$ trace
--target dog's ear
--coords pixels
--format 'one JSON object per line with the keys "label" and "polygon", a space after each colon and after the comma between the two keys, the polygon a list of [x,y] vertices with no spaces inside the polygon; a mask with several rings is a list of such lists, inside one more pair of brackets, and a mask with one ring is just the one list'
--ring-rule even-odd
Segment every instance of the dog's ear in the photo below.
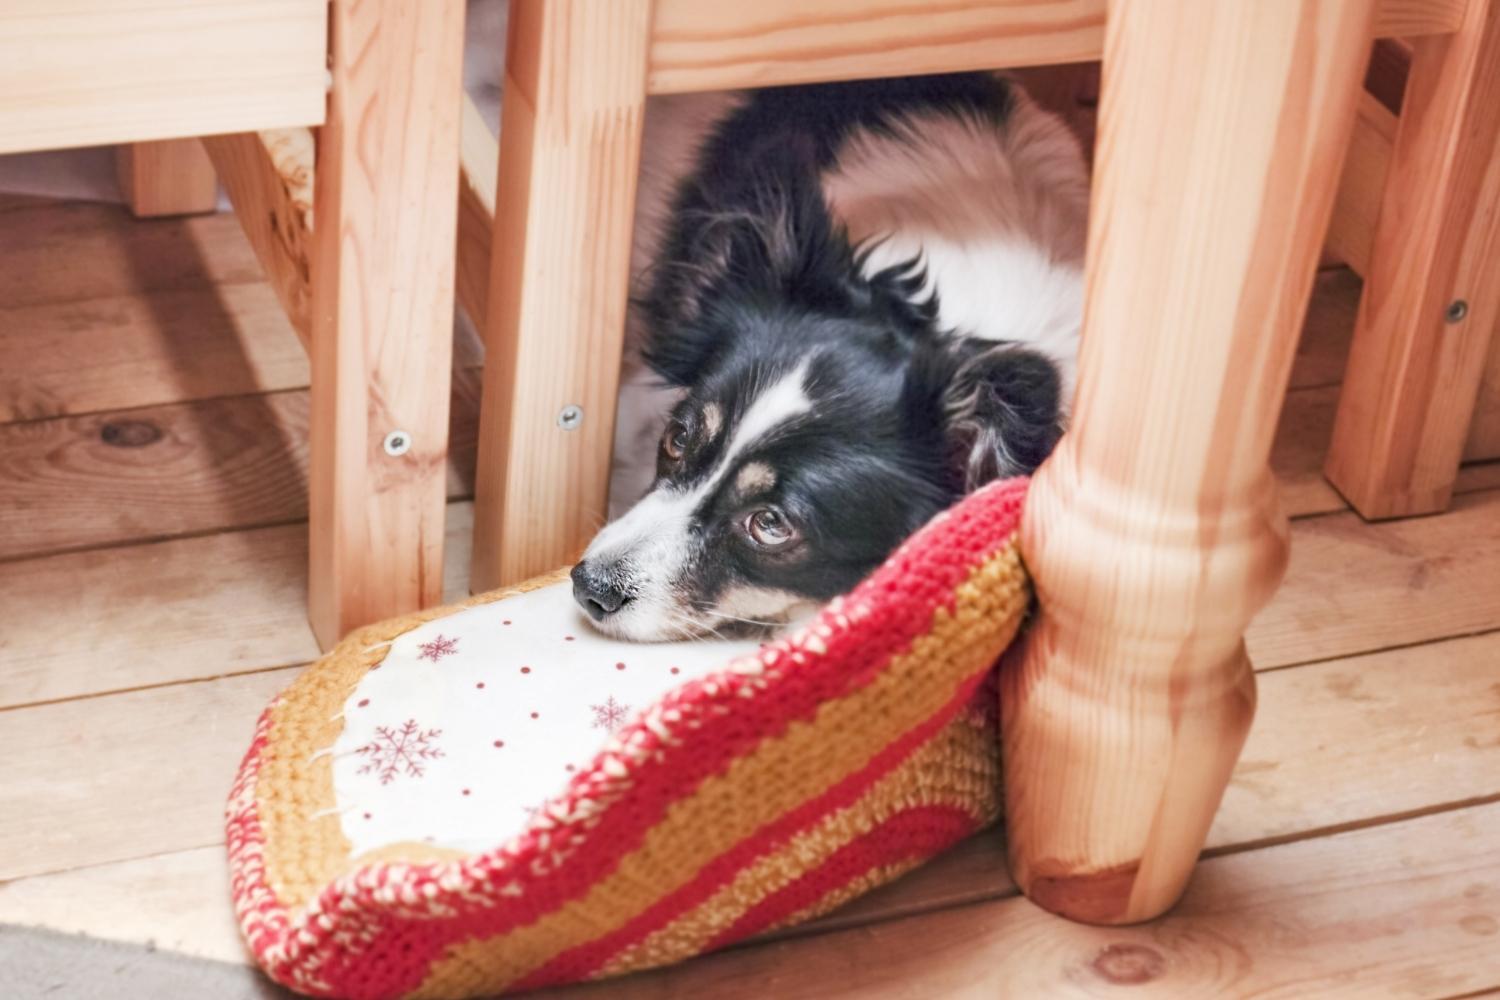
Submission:
{"label": "dog's ear", "polygon": [[645,357],[655,371],[673,384],[688,385],[723,343],[724,326],[734,326],[737,311],[773,304],[831,315],[874,318],[883,326],[912,338],[933,328],[938,310],[937,298],[927,287],[926,269],[919,257],[899,261],[866,277],[867,260],[878,244],[851,247],[845,233],[829,216],[818,191],[762,188],[746,193],[743,203],[733,210],[682,212],[676,220],[667,252],[652,279],[648,295],[638,303],[644,323]]}
{"label": "dog's ear", "polygon": [[832,243],[828,222],[807,203],[806,193],[762,182],[741,190],[684,190],[680,195],[645,295],[637,304],[644,327],[644,356],[653,369],[671,384],[688,385],[725,341],[726,327],[733,329],[739,312],[763,304],[798,304],[815,308],[833,294],[826,280],[828,251]]}
{"label": "dog's ear", "polygon": [[907,385],[908,419],[923,420],[940,428],[947,473],[953,486],[966,492],[992,480],[1032,472],[1051,452],[1062,434],[1062,382],[1056,365],[1044,355],[1022,346],[960,337],[941,337],[923,341],[917,348]]}
{"label": "dog's ear", "polygon": [[812,305],[842,293],[842,279],[853,257],[846,241],[828,214],[811,173],[790,166],[783,174],[756,178],[754,185],[743,190],[702,192],[695,198],[685,191],[676,209],[651,292],[652,304],[663,311],[665,320],[692,320],[701,311],[707,293],[718,291],[752,294],[773,293]]}

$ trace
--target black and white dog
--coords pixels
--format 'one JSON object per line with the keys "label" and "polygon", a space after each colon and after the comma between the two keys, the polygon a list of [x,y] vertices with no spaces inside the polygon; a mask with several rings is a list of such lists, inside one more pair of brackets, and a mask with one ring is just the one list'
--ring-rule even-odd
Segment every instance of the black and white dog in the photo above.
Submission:
{"label": "black and white dog", "polygon": [[[637,218],[635,332],[645,366],[672,390],[667,425],[634,418],[622,401],[620,447],[627,452],[644,424],[657,448],[654,482],[641,500],[599,533],[573,572],[575,597],[601,631],[620,638],[654,640],[777,623],[854,585],[923,523],[966,491],[994,478],[1030,472],[1051,452],[1067,419],[1081,317],[1088,178],[1079,143],[1058,118],[1036,107],[1016,84],[986,73],[764,90],[753,95],[689,98],[653,106],[648,118]],[[631,489],[617,474],[615,493]]]}

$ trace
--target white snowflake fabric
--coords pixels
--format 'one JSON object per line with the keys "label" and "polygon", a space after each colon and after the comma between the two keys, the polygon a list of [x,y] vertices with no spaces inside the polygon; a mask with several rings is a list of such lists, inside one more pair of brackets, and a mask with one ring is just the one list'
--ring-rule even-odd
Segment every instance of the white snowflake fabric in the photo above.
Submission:
{"label": "white snowflake fabric", "polygon": [[474,853],[494,848],[508,841],[635,714],[681,683],[722,668],[733,658],[758,647],[756,642],[711,640],[650,644],[614,642],[596,634],[572,600],[569,584],[560,584],[430,621],[394,641],[381,664],[362,679],[343,707],[344,728],[333,748],[334,788],[343,829],[356,855],[395,843],[424,842]]}
{"label": "white snowflake fabric", "polygon": [[623,724],[627,716],[627,706],[621,705],[612,696],[607,699],[603,705],[595,705],[591,706],[594,716],[593,726],[597,729],[603,729],[613,735]]}
{"label": "white snowflake fabric", "polygon": [[435,744],[442,733],[439,729],[420,730],[414,720],[409,720],[398,731],[386,726],[376,726],[374,739],[355,750],[367,760],[359,770],[360,774],[377,773],[381,784],[389,784],[403,771],[407,777],[420,778],[425,774],[424,763],[443,756],[443,751]]}
{"label": "white snowflake fabric", "polygon": [[419,645],[419,659],[436,662],[443,658],[456,652],[458,639],[439,634],[432,639]]}

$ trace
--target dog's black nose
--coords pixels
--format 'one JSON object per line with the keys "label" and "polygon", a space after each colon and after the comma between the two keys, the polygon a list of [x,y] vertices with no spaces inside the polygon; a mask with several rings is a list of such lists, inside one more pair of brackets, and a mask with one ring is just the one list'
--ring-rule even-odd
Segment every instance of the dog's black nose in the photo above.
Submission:
{"label": "dog's black nose", "polygon": [[576,565],[571,572],[574,600],[597,622],[616,612],[631,600],[623,588],[619,586],[612,574],[600,572],[585,561]]}

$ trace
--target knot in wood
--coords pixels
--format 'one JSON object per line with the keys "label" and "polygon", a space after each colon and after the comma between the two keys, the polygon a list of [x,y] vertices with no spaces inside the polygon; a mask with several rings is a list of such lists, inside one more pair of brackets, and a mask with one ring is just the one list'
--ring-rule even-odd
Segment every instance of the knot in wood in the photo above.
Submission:
{"label": "knot in wood", "polygon": [[1147,946],[1135,944],[1112,944],[1099,951],[1092,963],[1092,967],[1099,976],[1110,983],[1121,985],[1135,985],[1147,983],[1160,977],[1165,970],[1165,961],[1161,953]]}
{"label": "knot in wood", "polygon": [[100,429],[100,438],[102,442],[113,447],[128,448],[136,448],[148,446],[157,442],[164,436],[159,426],[147,420],[124,419],[107,422]]}

